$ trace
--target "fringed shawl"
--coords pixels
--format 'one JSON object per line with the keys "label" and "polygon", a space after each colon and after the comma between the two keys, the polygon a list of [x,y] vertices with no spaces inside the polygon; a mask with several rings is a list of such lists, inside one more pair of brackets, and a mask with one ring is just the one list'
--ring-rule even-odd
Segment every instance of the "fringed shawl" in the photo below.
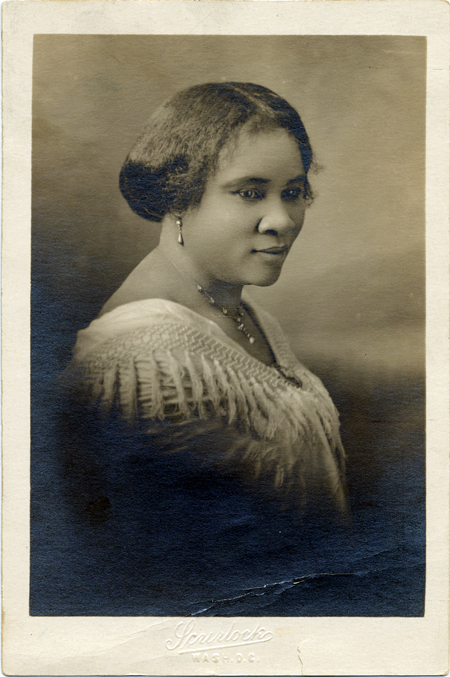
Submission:
{"label": "fringed shawl", "polygon": [[[339,435],[338,413],[321,381],[296,360],[278,323],[268,314],[253,303],[246,302],[264,333],[277,362],[299,385],[282,376],[277,369],[254,358],[223,332],[217,324],[176,303],[160,299],[148,299],[125,304],[104,315],[79,332],[72,362],[66,373],[76,384],[77,393],[95,403],[105,412],[117,411],[122,419],[151,435],[164,425],[170,451],[196,446],[204,456],[225,470],[238,468],[245,479],[257,484],[260,478],[271,476],[278,492],[295,492],[300,503],[326,495],[340,512],[346,512],[346,502],[343,481],[344,454]],[[216,444],[203,447],[199,442],[204,431],[216,433]]]}

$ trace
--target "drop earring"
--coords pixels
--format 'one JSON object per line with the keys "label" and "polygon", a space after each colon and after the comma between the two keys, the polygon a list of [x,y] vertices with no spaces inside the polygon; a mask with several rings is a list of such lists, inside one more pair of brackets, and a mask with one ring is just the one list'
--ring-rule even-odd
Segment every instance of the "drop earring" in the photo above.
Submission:
{"label": "drop earring", "polygon": [[182,222],[181,218],[179,218],[176,220],[176,224],[178,228],[178,243],[183,246],[184,244],[184,242],[182,232]]}

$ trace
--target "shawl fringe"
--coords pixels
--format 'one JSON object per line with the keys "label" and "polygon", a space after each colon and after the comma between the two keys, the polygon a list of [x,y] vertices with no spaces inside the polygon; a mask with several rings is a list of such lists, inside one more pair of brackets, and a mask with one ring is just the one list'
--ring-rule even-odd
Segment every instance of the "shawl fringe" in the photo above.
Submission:
{"label": "shawl fringe", "polygon": [[169,326],[141,327],[116,335],[109,335],[93,349],[76,352],[65,374],[76,381],[76,391],[106,413],[116,410],[122,419],[133,425],[139,422],[151,434],[152,422],[167,421],[182,429],[184,424],[196,421],[220,422],[235,429],[236,434],[219,460],[221,464],[237,462],[250,469],[254,478],[271,473],[276,488],[326,487],[341,513],[346,511],[346,500],[343,485],[345,456],[340,439],[338,414],[321,381],[299,364],[298,375],[303,383],[302,387],[293,384],[277,371],[228,348],[215,338],[198,333],[190,335],[194,330],[178,323],[172,332]]}

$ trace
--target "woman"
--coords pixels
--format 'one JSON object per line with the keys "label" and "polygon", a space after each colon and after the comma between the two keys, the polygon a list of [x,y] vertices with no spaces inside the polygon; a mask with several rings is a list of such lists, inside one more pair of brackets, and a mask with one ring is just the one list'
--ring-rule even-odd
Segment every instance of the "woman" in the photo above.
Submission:
{"label": "woman", "polygon": [[144,456],[151,465],[152,487],[156,480],[155,463],[173,463],[161,471],[167,480],[183,466],[183,478],[202,478],[197,489],[203,497],[219,485],[226,493],[228,485],[273,507],[275,503],[302,513],[347,513],[343,479],[343,452],[339,436],[338,415],[322,383],[295,359],[277,322],[242,294],[245,285],[269,286],[277,281],[289,251],[300,233],[311,196],[308,174],[313,158],[309,140],[298,113],[284,100],[263,86],[246,83],[201,84],[179,93],[155,112],[132,150],[121,171],[119,188],[132,209],[143,218],[163,224],[159,245],[136,267],[88,328],[79,332],[69,373],[74,377],[78,401],[90,400],[92,421],[98,408],[107,415],[102,426],[114,426],[113,442],[105,443],[105,458],[95,464],[109,468],[108,492],[102,507],[114,505],[112,486],[123,478],[124,442],[134,445],[128,456],[138,460],[138,471],[129,483],[135,487],[149,471],[142,466]]}

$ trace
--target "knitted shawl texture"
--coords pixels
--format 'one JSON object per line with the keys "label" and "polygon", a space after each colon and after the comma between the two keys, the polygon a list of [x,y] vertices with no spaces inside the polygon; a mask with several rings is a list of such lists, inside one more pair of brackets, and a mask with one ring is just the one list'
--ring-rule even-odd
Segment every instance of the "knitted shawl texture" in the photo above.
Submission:
{"label": "knitted shawl texture", "polygon": [[125,304],[96,319],[85,329],[79,331],[72,361],[66,373],[80,396],[107,413],[114,411],[134,429],[153,435],[160,433],[160,448],[172,453],[191,447],[223,471],[238,472],[246,481],[255,484],[269,476],[275,491],[294,494],[300,503],[305,503],[310,496],[326,495],[340,513],[346,511],[346,502],[343,484],[344,453],[340,439],[338,414],[327,391],[319,379],[302,365],[291,351],[281,328],[273,318],[253,302],[246,302],[268,341],[278,365],[301,383],[301,388],[282,376],[273,366],[268,366],[250,355],[215,323],[179,304],[161,299],[146,299]]}

